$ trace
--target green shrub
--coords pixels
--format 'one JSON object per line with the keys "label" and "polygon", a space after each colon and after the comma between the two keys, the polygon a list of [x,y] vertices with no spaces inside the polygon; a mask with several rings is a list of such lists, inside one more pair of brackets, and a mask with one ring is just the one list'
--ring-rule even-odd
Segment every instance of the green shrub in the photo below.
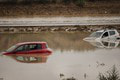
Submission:
{"label": "green shrub", "polygon": [[107,74],[101,74],[100,72],[99,76],[99,80],[120,80],[118,71],[117,70],[115,66],[113,66],[113,69],[109,71],[107,71]]}

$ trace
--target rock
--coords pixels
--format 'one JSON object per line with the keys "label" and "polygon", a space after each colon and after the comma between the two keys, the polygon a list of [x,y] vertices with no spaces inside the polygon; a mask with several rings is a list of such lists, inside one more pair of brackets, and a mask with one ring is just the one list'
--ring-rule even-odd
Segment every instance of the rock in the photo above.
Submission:
{"label": "rock", "polygon": [[30,28],[30,27],[26,29],[26,31],[31,32],[33,31],[33,28]]}
{"label": "rock", "polygon": [[60,76],[60,78],[64,77],[64,74],[61,73]]}

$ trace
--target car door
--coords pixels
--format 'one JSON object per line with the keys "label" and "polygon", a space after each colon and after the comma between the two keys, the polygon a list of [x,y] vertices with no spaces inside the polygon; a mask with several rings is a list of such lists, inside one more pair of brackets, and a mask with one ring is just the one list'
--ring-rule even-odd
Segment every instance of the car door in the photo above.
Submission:
{"label": "car door", "polygon": [[104,32],[101,39],[104,40],[109,40],[109,34],[107,30],[106,32]]}

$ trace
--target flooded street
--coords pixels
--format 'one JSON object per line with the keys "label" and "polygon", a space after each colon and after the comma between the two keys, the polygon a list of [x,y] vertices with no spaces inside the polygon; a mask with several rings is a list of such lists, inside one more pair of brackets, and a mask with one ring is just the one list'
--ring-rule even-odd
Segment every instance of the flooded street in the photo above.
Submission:
{"label": "flooded street", "polygon": [[53,53],[49,55],[16,55],[8,55],[10,56],[0,54],[0,78],[3,78],[3,80],[64,80],[62,79],[73,77],[77,79],[75,80],[99,80],[98,76],[100,72],[101,73],[105,73],[109,70],[115,65],[115,66],[120,74],[120,46],[119,42],[94,42],[90,43],[90,42],[83,41],[83,37],[84,38],[90,34],[91,33],[81,32],[40,32],[42,33],[34,34],[0,34],[0,52],[2,52],[6,50],[12,46],[20,42],[21,42],[42,41],[47,42],[50,49],[51,48],[53,52]]}

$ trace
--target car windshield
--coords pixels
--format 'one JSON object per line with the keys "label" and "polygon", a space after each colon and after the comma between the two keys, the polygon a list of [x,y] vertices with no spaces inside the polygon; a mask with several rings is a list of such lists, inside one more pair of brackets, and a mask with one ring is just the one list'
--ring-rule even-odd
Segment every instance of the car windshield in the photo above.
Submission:
{"label": "car windshield", "polygon": [[96,37],[97,38],[101,36],[102,32],[95,32],[91,34],[90,37]]}
{"label": "car windshield", "polygon": [[14,50],[14,49],[18,47],[15,45],[11,47],[7,50],[6,51],[6,52],[10,52]]}

